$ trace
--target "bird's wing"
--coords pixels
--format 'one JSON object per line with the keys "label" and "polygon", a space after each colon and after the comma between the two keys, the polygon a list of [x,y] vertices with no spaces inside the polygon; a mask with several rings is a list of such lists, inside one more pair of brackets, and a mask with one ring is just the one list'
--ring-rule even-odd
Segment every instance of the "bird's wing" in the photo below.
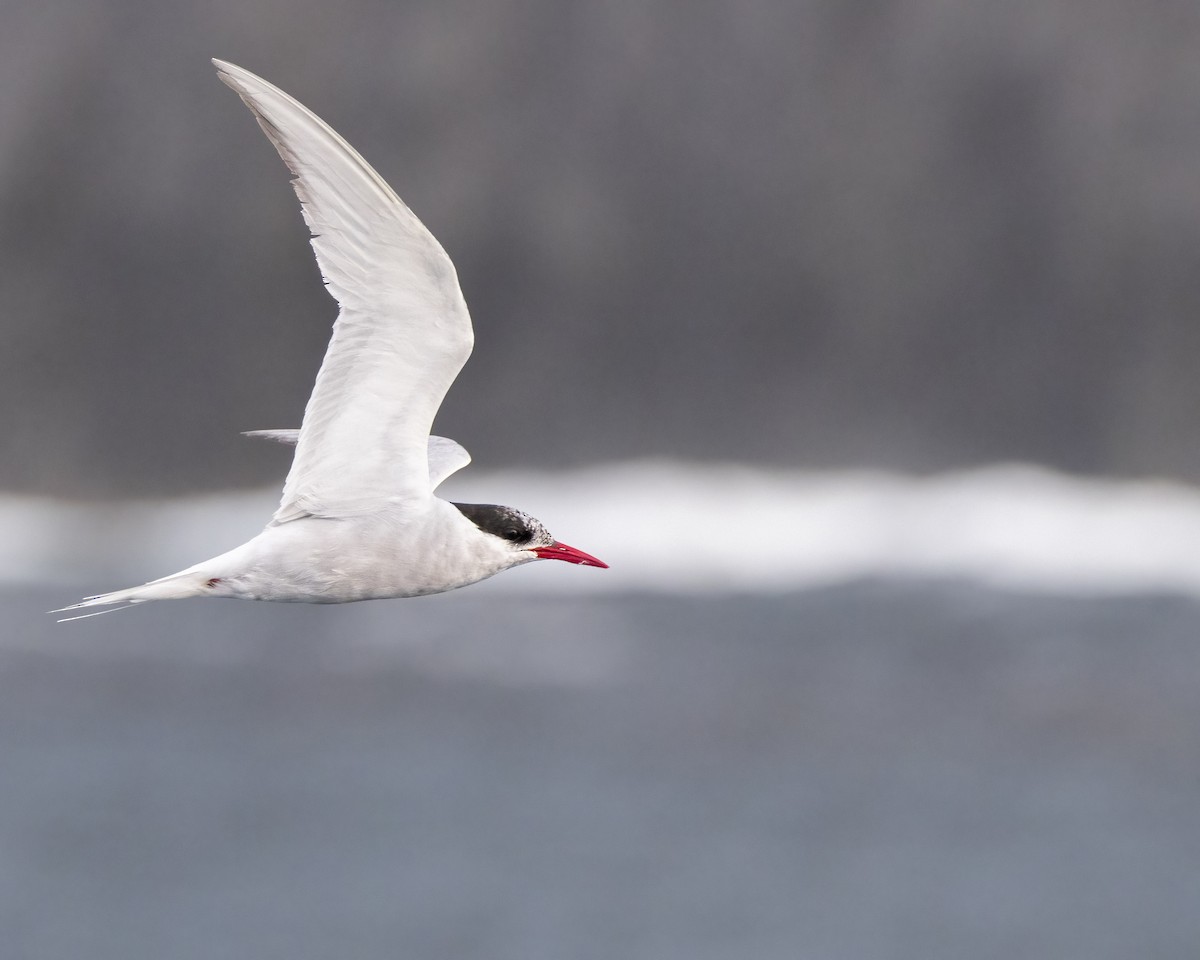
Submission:
{"label": "bird's wing", "polygon": [[[428,437],[427,450],[430,488],[435,490],[447,477],[461,469],[470,463],[471,457],[467,450],[455,441],[447,438],[432,435]],[[267,429],[242,432],[244,436],[259,439],[265,439],[288,445],[296,445],[301,431],[294,429]]]}
{"label": "bird's wing", "polygon": [[471,462],[471,456],[468,451],[454,440],[437,436],[429,436],[428,441],[429,481],[432,489],[436,489],[445,479]]}
{"label": "bird's wing", "polygon": [[471,323],[452,262],[438,242],[376,172],[329,126],[290,96],[250,72],[228,63],[215,61],[221,79],[242,97],[294,176],[293,182],[325,282],[341,309],[302,422],[293,462],[274,521],[280,523],[303,516],[342,517],[372,513],[387,504],[420,503],[432,495],[427,437],[443,397],[469,355],[473,342]]}

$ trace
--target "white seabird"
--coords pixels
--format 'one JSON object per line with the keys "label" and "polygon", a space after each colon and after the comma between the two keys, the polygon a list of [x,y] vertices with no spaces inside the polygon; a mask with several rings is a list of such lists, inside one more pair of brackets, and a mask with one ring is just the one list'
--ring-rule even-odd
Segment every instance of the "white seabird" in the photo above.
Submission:
{"label": "white seabird", "polygon": [[453,264],[439,243],[372,167],[327,124],[287,94],[245,69],[214,59],[220,78],[242,97],[292,173],[319,267],[340,311],[299,430],[251,431],[296,446],[278,510],[262,532],[241,546],[169,576],[138,586],[90,597],[54,613],[101,605],[109,608],[65,619],[78,619],[152,600],[203,597],[327,603],[426,595],[462,587],[535,559],[553,559],[606,568],[602,561],[554,539],[540,522],[515,508],[489,504],[454,504],[433,495],[438,484],[471,461],[465,449],[454,441],[429,435],[434,417],[474,344],[472,326]]}

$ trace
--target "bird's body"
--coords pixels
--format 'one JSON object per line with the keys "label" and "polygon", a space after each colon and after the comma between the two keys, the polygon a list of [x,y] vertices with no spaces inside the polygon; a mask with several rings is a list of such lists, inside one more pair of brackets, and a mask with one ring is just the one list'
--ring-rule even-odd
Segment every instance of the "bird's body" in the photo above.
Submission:
{"label": "bird's body", "polygon": [[271,601],[333,603],[418,596],[447,591],[487,578],[514,565],[508,543],[481,532],[453,504],[431,497],[423,512],[383,509],[368,515],[334,520],[308,517],[269,526],[247,543],[160,582],[165,590],[186,591],[188,596],[208,596]]}
{"label": "bird's body", "polygon": [[436,240],[372,168],[331,128],[295,100],[254,74],[215,60],[221,79],[239,93],[289,167],[327,287],[342,307],[300,429],[254,432],[297,445],[278,510],[262,533],[239,547],[173,575],[136,587],[91,597],[63,610],[197,596],[326,603],[424,595],[458,588],[535,559],[558,559],[603,568],[603,562],[553,539],[538,521],[510,507],[448,503],[432,494],[439,483],[471,459],[456,442],[429,435],[443,397],[471,352],[474,334],[452,262]]}

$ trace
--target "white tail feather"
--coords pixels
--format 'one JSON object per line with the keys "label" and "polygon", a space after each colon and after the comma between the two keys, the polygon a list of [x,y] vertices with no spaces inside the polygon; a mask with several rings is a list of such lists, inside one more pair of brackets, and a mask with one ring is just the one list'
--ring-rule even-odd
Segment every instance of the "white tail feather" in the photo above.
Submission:
{"label": "white tail feather", "polygon": [[[94,617],[114,612],[130,609],[137,604],[148,601],[132,600],[125,604],[65,618],[60,618],[57,622],[62,623]],[[72,609],[75,607],[65,607],[51,612],[60,612]]]}
{"label": "white tail feather", "polygon": [[78,602],[49,612],[66,612],[93,606],[111,606],[110,610],[103,610],[62,619],[58,622],[67,622],[111,612],[145,602],[162,599],[179,599],[204,595],[211,592],[215,581],[207,575],[194,572],[184,572],[131,588],[85,598]]}

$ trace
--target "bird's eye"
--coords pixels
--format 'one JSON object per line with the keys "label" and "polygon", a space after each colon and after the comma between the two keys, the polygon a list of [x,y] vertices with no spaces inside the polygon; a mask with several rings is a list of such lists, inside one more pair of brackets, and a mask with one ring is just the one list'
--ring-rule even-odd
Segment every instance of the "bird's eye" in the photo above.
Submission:
{"label": "bird's eye", "polygon": [[513,542],[518,542],[524,538],[525,534],[523,530],[514,527],[506,529],[503,534],[504,539]]}

